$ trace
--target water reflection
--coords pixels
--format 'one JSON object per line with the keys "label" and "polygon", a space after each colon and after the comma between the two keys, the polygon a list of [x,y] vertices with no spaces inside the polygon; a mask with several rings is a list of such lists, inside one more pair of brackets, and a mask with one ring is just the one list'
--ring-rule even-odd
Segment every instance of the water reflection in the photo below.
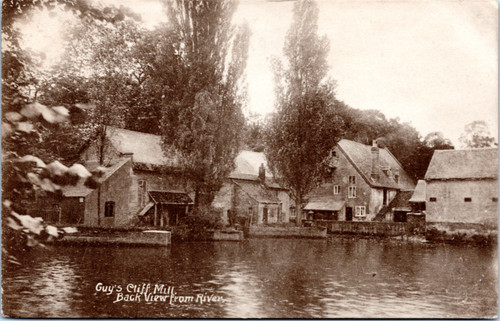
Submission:
{"label": "water reflection", "polygon": [[[36,250],[26,254],[21,267],[8,265],[3,267],[3,305],[5,315],[21,317],[123,317],[152,318],[156,317],[185,318],[202,317],[206,318],[239,317],[295,318],[440,317],[491,317],[497,314],[497,251],[493,247],[489,249],[439,244],[417,244],[381,240],[359,239],[302,240],[266,239],[240,242],[194,243],[174,244],[170,249],[138,248],[91,247],[72,248],[59,247],[49,251]],[[97,293],[95,287],[100,282],[107,284],[165,284],[173,287],[179,296],[215,295],[225,297],[225,302],[184,303],[152,302],[113,302],[116,296]]]}

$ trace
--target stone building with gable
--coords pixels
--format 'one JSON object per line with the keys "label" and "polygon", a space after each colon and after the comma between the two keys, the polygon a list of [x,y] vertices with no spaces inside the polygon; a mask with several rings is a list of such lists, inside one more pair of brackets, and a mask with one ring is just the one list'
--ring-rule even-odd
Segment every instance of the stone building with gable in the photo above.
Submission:
{"label": "stone building with gable", "polygon": [[498,222],[498,148],[485,148],[483,149],[455,150],[435,150],[425,176],[425,195],[420,195],[419,200],[425,199],[426,222],[447,223],[470,223],[486,225],[496,229]]}
{"label": "stone building with gable", "polygon": [[408,200],[415,185],[414,181],[404,170],[401,165],[388,149],[379,147],[375,141],[371,146],[344,139],[343,138],[331,152],[329,159],[329,170],[321,185],[311,192],[307,197],[308,201],[303,211],[306,218],[314,220],[319,219],[328,220],[351,221],[394,220],[394,209],[390,207],[391,202],[398,200],[397,204],[399,208],[409,211],[409,207],[403,203]]}
{"label": "stone building with gable", "polygon": [[213,206],[222,210],[224,220],[229,223],[232,216],[244,220],[246,224],[255,225],[283,223],[288,223],[294,212],[294,208],[287,189],[283,188],[277,183],[267,167],[267,162],[263,153],[248,151],[241,151],[235,160],[235,168],[229,176],[221,189],[217,194],[213,202]]}

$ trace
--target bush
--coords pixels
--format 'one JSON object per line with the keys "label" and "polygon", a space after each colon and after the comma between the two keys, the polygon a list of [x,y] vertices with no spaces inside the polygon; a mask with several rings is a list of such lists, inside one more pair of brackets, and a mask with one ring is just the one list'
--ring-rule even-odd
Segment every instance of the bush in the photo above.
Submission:
{"label": "bush", "polygon": [[211,207],[203,207],[194,210],[191,214],[185,217],[180,220],[178,226],[173,229],[172,237],[174,241],[181,241],[190,240],[195,241],[206,240],[210,240],[211,234],[213,230],[223,228],[222,215],[222,211]]}

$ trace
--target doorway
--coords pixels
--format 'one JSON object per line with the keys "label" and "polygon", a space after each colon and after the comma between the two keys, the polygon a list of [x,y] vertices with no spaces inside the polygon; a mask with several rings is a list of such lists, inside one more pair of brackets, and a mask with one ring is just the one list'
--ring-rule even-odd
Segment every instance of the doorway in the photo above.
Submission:
{"label": "doorway", "polygon": [[346,207],[346,221],[352,221],[353,216],[352,213],[352,207]]}

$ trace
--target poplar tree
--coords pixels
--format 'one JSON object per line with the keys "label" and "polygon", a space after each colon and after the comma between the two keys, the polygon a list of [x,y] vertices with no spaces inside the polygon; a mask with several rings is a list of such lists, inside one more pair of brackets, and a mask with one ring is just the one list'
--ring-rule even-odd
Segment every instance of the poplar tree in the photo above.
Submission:
{"label": "poplar tree", "polygon": [[[245,102],[245,93],[241,85],[248,55],[249,31],[248,26],[236,27],[231,21],[238,4],[233,0],[222,0],[218,1],[206,0],[176,0],[167,3],[169,16],[169,25],[165,36],[172,41],[166,48],[173,56],[160,58],[157,68],[159,83],[162,89],[162,104],[163,108],[162,131],[163,145],[167,153],[173,149],[179,156],[179,164],[195,190],[195,209],[209,206],[218,190],[222,187],[223,181],[234,167],[234,160],[239,150],[241,131],[244,121],[242,107]],[[162,59],[170,63],[161,63]]]}
{"label": "poplar tree", "polygon": [[287,34],[284,47],[285,64],[275,59],[276,105],[276,113],[272,116],[269,128],[266,134],[266,155],[271,170],[282,184],[290,189],[292,199],[295,201],[297,210],[297,224],[301,224],[302,209],[304,205],[306,195],[314,188],[321,178],[324,172],[324,166],[330,151],[340,139],[342,122],[335,112],[335,105],[334,82],[327,77],[328,71],[327,57],[329,50],[329,43],[327,38],[318,36],[318,8],[316,2],[309,0],[302,0],[295,3],[293,11],[293,22]]}

